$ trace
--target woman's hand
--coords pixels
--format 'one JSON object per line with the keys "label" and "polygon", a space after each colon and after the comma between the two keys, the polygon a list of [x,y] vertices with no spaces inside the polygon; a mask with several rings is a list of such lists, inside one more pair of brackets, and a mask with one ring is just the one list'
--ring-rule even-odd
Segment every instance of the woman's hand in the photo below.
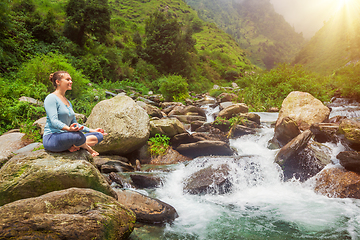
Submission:
{"label": "woman's hand", "polygon": [[109,133],[105,133],[104,129],[98,128],[96,129],[91,129],[90,132],[98,132],[102,134],[102,135],[106,135]]}
{"label": "woman's hand", "polygon": [[79,131],[83,130],[84,126],[79,127],[78,123],[75,123],[71,124],[68,130],[68,131],[72,132]]}

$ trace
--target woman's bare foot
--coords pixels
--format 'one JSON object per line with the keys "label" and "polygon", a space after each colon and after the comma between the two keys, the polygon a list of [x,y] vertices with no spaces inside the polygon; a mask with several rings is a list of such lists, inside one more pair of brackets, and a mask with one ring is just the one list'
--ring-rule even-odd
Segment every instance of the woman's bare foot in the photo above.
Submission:
{"label": "woman's bare foot", "polygon": [[79,150],[80,148],[75,146],[74,144],[73,146],[72,146],[68,149],[70,152],[74,152]]}
{"label": "woman's bare foot", "polygon": [[89,151],[89,153],[94,157],[99,155],[100,154],[91,148],[87,150]]}

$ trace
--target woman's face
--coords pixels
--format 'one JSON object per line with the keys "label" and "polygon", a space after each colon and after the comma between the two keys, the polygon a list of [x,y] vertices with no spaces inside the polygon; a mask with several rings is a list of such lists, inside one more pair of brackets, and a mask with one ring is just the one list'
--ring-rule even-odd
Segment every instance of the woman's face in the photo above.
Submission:
{"label": "woman's face", "polygon": [[72,80],[71,76],[67,73],[63,73],[65,74],[62,74],[62,77],[58,84],[58,85],[57,89],[66,91],[67,90],[71,90],[72,88]]}

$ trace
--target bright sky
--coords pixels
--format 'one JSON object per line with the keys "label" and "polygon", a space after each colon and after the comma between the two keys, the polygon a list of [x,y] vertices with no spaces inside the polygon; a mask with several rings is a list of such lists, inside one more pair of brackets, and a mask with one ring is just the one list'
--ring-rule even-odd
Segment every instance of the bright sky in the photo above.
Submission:
{"label": "bright sky", "polygon": [[295,27],[296,32],[303,32],[303,34],[306,39],[310,39],[323,25],[324,21],[328,21],[331,17],[345,5],[352,7],[352,5],[357,5],[359,0],[269,0],[274,5],[275,11],[284,16],[285,20],[287,20],[291,25]]}

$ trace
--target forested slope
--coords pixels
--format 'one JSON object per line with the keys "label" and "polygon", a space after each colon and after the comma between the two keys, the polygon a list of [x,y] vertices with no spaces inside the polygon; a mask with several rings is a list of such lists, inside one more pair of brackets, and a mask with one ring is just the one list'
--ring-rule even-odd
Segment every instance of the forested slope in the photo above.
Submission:
{"label": "forested slope", "polygon": [[214,23],[222,29],[234,37],[235,39],[246,52],[253,63],[261,67],[269,69],[273,68],[276,63],[293,61],[294,56],[300,51],[305,42],[301,34],[296,33],[293,28],[285,21],[283,17],[275,12],[273,7],[269,0],[245,0],[241,1],[225,0],[187,0],[187,3],[195,8],[198,12],[201,19]]}
{"label": "forested slope", "polygon": [[301,51],[296,57],[294,63],[303,65],[310,70],[324,74],[331,74],[340,68],[352,63],[355,64],[360,60],[360,19],[358,9],[353,9],[344,7],[343,10],[333,17],[327,22],[324,25]]}
{"label": "forested slope", "polygon": [[212,24],[199,19],[197,12],[181,0],[68,0],[0,0],[0,134],[12,128],[31,128],[33,121],[44,115],[44,109],[18,101],[21,96],[27,96],[42,101],[53,89],[48,79],[50,73],[59,70],[69,71],[74,81],[73,90],[67,94],[70,100],[77,99],[73,103],[76,112],[89,114],[93,106],[99,101],[106,98],[105,89],[115,89],[130,86],[139,92],[145,94],[150,90],[158,94],[164,82],[172,81],[172,76],[180,76],[181,81],[186,83],[189,91],[202,92],[209,90],[215,84],[226,84],[245,75],[246,71],[251,71],[257,69],[247,58],[244,52],[232,37]]}

